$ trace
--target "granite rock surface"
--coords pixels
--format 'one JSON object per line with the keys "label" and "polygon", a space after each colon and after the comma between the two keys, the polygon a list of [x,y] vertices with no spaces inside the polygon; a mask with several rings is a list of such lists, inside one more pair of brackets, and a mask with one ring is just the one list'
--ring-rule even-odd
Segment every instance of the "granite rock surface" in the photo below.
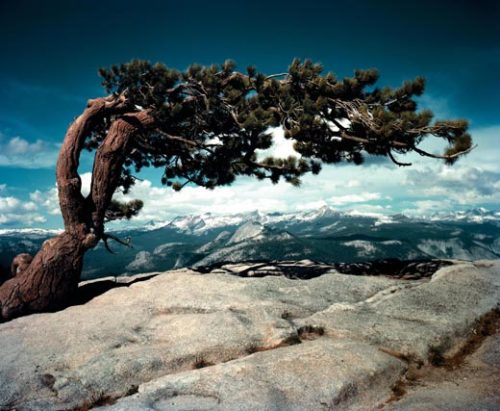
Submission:
{"label": "granite rock surface", "polygon": [[[454,384],[443,390],[436,378],[427,391],[414,388],[414,380],[422,388],[430,371],[451,364],[459,368],[470,359],[482,364],[488,380],[493,381],[499,370],[498,338],[486,335],[495,334],[500,298],[500,261],[458,262],[440,269],[433,275],[415,279],[390,276],[349,275],[327,267],[308,279],[294,279],[281,274],[279,265],[267,267],[273,274],[237,276],[235,272],[254,272],[258,269],[247,264],[224,266],[205,273],[184,269],[135,278],[103,279],[83,287],[108,290],[94,297],[90,294],[78,304],[56,313],[37,314],[0,324],[0,410],[82,410],[98,407],[113,410],[332,410],[417,409],[425,398],[427,409],[439,409]],[[499,404],[500,397],[492,389],[486,394],[485,406]],[[463,409],[472,409],[473,397],[464,395]],[[314,271],[316,262],[304,261],[296,264]],[[470,378],[473,389],[474,374]]]}

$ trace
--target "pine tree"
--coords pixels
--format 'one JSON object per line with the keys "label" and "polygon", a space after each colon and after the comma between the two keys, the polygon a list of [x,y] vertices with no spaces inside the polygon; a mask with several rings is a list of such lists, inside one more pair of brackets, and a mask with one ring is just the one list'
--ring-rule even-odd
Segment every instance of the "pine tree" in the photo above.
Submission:
{"label": "pine tree", "polygon": [[[300,185],[300,177],[306,173],[319,174],[322,165],[344,161],[361,165],[366,155],[386,156],[399,166],[411,165],[398,160],[399,155],[415,152],[421,155],[441,159],[450,165],[473,148],[466,120],[434,121],[430,110],[418,111],[415,98],[424,92],[424,80],[420,77],[403,83],[400,88],[374,87],[379,75],[375,69],[357,70],[352,77],[338,79],[331,73],[323,74],[322,65],[295,59],[284,73],[266,75],[251,67],[240,73],[232,61],[206,67],[194,64],[181,73],[162,64],[136,61],[99,70],[108,96],[90,100],[82,113],[68,128],[57,163],[57,180],[60,204],[65,230],[57,237],[47,240],[35,256],[16,257],[11,278],[0,286],[0,319],[8,319],[28,313],[62,307],[69,303],[80,278],[84,253],[103,240],[107,249],[109,240],[123,241],[105,232],[105,222],[135,216],[144,204],[139,199],[122,205],[111,198],[117,190],[128,191],[135,182],[134,174],[149,166],[163,168],[162,183],[177,191],[190,184],[211,188],[230,184],[240,175],[272,180],[273,184],[282,179],[294,185]],[[284,128],[286,138],[292,139],[300,157],[258,159],[255,151],[269,148],[272,143],[271,127]],[[78,169],[80,154],[83,149],[95,152],[90,195],[83,197]],[[438,155],[423,150],[418,145],[428,137],[441,138],[449,144],[444,154]]]}

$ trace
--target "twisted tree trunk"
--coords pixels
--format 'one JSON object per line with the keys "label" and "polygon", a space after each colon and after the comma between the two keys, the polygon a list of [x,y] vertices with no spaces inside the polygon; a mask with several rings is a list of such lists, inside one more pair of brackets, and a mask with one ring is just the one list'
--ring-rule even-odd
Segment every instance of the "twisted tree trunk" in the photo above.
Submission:
{"label": "twisted tree trunk", "polygon": [[[0,285],[0,322],[29,313],[57,309],[68,305],[78,285],[82,269],[83,257],[86,251],[96,246],[104,232],[104,220],[105,212],[118,185],[123,163],[131,147],[131,137],[142,127],[146,127],[153,122],[147,112],[127,113],[128,107],[124,99],[114,96],[90,100],[85,111],[72,123],[67,132],[57,160],[57,182],[60,206],[64,222],[64,232],[59,235],[44,242],[40,250],[32,259],[25,255],[16,257],[12,265],[13,277]],[[81,193],[81,181],[78,171],[80,154],[85,140],[95,125],[105,117],[116,116],[107,134],[96,153],[94,161],[91,192],[86,199]]]}

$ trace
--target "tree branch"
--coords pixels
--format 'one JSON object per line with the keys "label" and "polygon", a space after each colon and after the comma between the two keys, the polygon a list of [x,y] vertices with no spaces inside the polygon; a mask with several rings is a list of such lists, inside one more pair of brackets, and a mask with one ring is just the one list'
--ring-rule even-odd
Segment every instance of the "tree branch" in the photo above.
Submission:
{"label": "tree branch", "polygon": [[[441,155],[433,154],[419,148],[414,145],[410,145],[399,141],[392,140],[392,141],[387,142],[392,146],[400,148],[412,149],[420,155],[433,158],[438,159],[450,160],[466,154],[470,152],[478,146],[476,145],[472,146],[465,150],[455,153],[451,155]],[[374,143],[367,139],[355,136],[350,135],[344,132],[339,135],[344,139],[364,144]],[[403,166],[408,166],[412,163],[398,163],[389,151],[388,153],[392,161],[398,165]]]}
{"label": "tree branch", "polygon": [[397,165],[401,167],[407,166],[411,166],[412,164],[413,163],[408,163],[400,162],[395,158],[390,150],[388,151],[388,155],[392,162]]}
{"label": "tree branch", "polygon": [[86,138],[89,134],[94,126],[106,116],[118,113],[123,112],[130,108],[125,93],[118,95],[113,95],[88,101],[87,107],[81,115],[72,123],[67,132],[58,156],[56,171],[59,201],[66,230],[70,230],[87,219],[87,211],[85,208],[85,200],[81,193],[81,179],[78,173],[79,159]]}
{"label": "tree branch", "polygon": [[180,136],[172,135],[163,131],[159,129],[155,129],[156,133],[157,132],[164,137],[171,141],[176,141],[194,147],[199,147],[198,143],[192,140],[190,140]]}
{"label": "tree branch", "polygon": [[133,248],[131,244],[131,240],[129,236],[126,240],[123,240],[111,234],[107,233],[103,233],[101,238],[102,238],[105,247],[108,252],[112,254],[117,254],[109,247],[108,240],[113,240],[129,248]]}
{"label": "tree branch", "polygon": [[270,165],[254,161],[249,161],[248,163],[256,167],[263,168],[270,170],[285,171],[287,170],[287,168],[280,166],[274,165]]}
{"label": "tree branch", "polygon": [[284,73],[280,73],[269,75],[266,77],[265,76],[265,80],[269,80],[270,79],[284,76],[288,76],[290,74],[287,72],[282,72]]}
{"label": "tree branch", "polygon": [[456,158],[460,156],[468,153],[477,147],[477,145],[474,145],[467,149],[450,155],[438,155],[427,152],[415,146],[412,147],[413,150],[422,156],[438,159],[450,160]]}
{"label": "tree branch", "polygon": [[121,116],[112,123],[106,136],[97,151],[95,156],[92,174],[91,191],[89,198],[93,205],[92,220],[92,224],[98,236],[102,235],[104,218],[112,197],[117,187],[121,174],[123,164],[131,146],[130,142],[133,135],[140,129],[153,127],[155,120],[147,110],[134,113],[126,113]]}

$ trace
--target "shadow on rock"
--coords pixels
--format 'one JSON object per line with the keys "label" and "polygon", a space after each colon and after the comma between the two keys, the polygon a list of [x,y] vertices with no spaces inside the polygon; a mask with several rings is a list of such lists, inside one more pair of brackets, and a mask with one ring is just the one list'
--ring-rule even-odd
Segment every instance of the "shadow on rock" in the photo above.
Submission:
{"label": "shadow on rock", "polygon": [[227,273],[241,277],[285,276],[290,279],[308,280],[333,271],[343,274],[369,276],[386,276],[394,278],[413,280],[430,277],[441,268],[454,264],[450,261],[442,260],[401,260],[393,258],[357,263],[342,263],[326,264],[310,260],[292,261],[249,261],[237,263],[222,262],[209,266],[193,268],[192,269],[203,274],[210,273]]}
{"label": "shadow on rock", "polygon": [[135,283],[136,283],[148,280],[156,276],[157,274],[153,274],[132,279],[129,281],[119,281],[115,278],[114,280],[108,279],[98,280],[80,285],[77,291],[74,299],[71,305],[79,305],[84,304],[96,297],[114,288],[121,287],[127,287]]}

